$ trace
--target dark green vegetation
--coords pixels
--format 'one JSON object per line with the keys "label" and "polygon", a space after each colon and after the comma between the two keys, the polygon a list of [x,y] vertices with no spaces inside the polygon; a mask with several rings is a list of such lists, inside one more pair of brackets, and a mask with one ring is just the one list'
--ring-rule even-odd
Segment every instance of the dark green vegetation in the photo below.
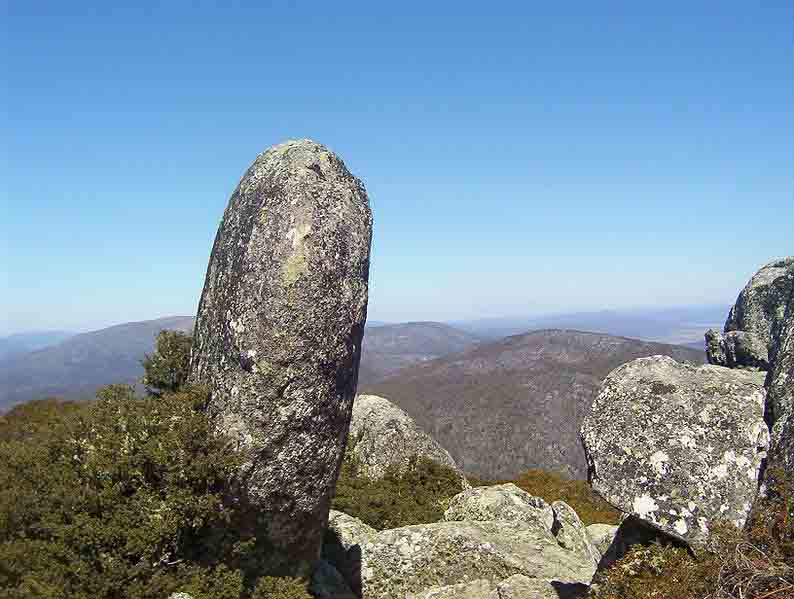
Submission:
{"label": "dark green vegetation", "polygon": [[709,548],[693,556],[684,549],[656,544],[636,547],[609,569],[599,574],[589,597],[593,599],[789,599],[794,596],[794,498],[775,493],[743,532],[729,524],[716,527]]}
{"label": "dark green vegetation", "polygon": [[392,468],[380,479],[371,479],[360,475],[357,461],[348,454],[343,464],[332,504],[332,508],[358,518],[375,529],[382,530],[414,524],[429,523],[441,520],[451,498],[462,490],[460,477],[455,471],[425,458],[412,458],[404,473]]}
{"label": "dark green vegetation", "polygon": [[536,469],[530,469],[513,480],[489,481],[471,477],[467,478],[472,486],[487,486],[511,482],[520,488],[534,496],[540,497],[550,504],[555,501],[562,500],[575,510],[585,525],[596,523],[619,524],[621,514],[593,492],[589,485],[585,481],[577,480],[571,480],[557,474]]}
{"label": "dark green vegetation", "polygon": [[683,361],[703,362],[706,356],[703,351],[600,334],[563,330],[544,330],[525,334],[478,346],[465,352],[417,364],[403,369],[387,380],[371,384],[361,383],[360,392],[384,396],[400,407],[449,452],[463,470],[484,478],[509,479],[530,468],[558,472],[572,478],[585,479],[586,463],[579,436],[579,430],[602,381],[611,370],[635,358],[661,354]]}
{"label": "dark green vegetation", "polygon": [[136,398],[131,387],[119,385],[103,389],[95,403],[63,404],[50,400],[21,405],[0,420],[0,597],[40,599],[163,599],[176,590],[191,593],[195,599],[308,599],[303,582],[284,579],[255,578],[259,562],[269,549],[259,541],[259,532],[266,526],[253,511],[233,499],[232,479],[243,458],[218,436],[200,408],[207,396],[201,389],[187,389],[157,397]]}
{"label": "dark green vegetation", "polygon": [[138,397],[131,386],[115,385],[102,389],[94,403],[80,403],[46,400],[20,405],[0,419],[0,596],[12,598],[163,598],[176,591],[190,592],[195,599],[308,599],[303,582],[258,576],[269,548],[259,540],[267,526],[256,511],[235,499],[234,477],[245,457],[218,435],[202,408],[208,397],[201,388],[184,388],[191,338],[183,333],[164,331],[158,336],[156,351],[143,362],[149,397]]}
{"label": "dark green vegetation", "polygon": [[186,383],[189,372],[190,352],[192,344],[192,336],[179,331],[162,330],[156,338],[154,353],[145,355],[142,364],[144,371],[142,382],[150,395],[160,396],[164,393],[172,393],[177,391]]}

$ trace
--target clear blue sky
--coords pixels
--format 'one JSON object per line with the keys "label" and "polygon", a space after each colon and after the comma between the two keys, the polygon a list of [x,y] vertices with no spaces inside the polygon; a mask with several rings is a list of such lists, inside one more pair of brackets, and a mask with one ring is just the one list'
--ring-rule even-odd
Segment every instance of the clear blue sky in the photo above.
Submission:
{"label": "clear blue sky", "polygon": [[754,270],[769,259],[794,253],[794,6],[793,2],[626,3],[472,3],[96,2],[55,3],[2,0],[0,203],[0,333],[46,328],[87,329],[118,322],[195,311],[214,234],[230,193],[257,152],[286,138],[310,137],[331,147],[367,185],[376,218],[369,317],[382,320],[449,319],[611,308],[729,303]]}

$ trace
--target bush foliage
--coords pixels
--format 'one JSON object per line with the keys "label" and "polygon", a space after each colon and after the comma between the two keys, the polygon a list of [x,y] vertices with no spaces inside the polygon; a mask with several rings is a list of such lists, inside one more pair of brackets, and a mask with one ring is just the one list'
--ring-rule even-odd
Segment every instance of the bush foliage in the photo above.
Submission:
{"label": "bush foliage", "polygon": [[296,581],[256,579],[261,559],[268,550],[260,535],[267,523],[259,521],[255,511],[232,499],[231,480],[244,458],[215,433],[210,421],[199,408],[207,398],[200,388],[155,397],[137,398],[129,386],[110,386],[99,393],[97,402],[82,405],[40,401],[17,408],[0,421],[0,597],[19,599],[162,599],[179,590],[189,593],[196,599],[237,599],[241,597],[295,599],[308,597],[302,583]]}
{"label": "bush foliage", "polygon": [[391,467],[381,479],[371,479],[361,474],[357,460],[348,452],[343,464],[331,507],[357,518],[376,529],[381,530],[414,524],[435,522],[441,520],[451,498],[462,490],[461,477],[453,470],[428,459],[420,457],[411,458],[407,467],[403,472]]}
{"label": "bush foliage", "polygon": [[157,336],[154,354],[147,354],[142,362],[144,373],[142,381],[150,395],[159,396],[165,393],[172,393],[177,391],[186,383],[189,372],[189,365],[192,342],[192,336],[179,331],[162,330]]}
{"label": "bush foliage", "polygon": [[794,597],[794,499],[773,489],[768,500],[757,510],[754,518],[743,531],[728,523],[715,526],[708,547],[693,555],[684,549],[656,544],[646,547],[636,547],[602,574],[590,594],[591,599],[789,599]]}

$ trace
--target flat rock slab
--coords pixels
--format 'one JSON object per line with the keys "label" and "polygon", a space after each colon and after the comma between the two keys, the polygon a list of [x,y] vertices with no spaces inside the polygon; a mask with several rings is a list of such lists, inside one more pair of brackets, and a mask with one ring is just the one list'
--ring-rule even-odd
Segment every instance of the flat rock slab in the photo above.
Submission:
{"label": "flat rock slab", "polygon": [[682,364],[663,355],[633,360],[616,369],[606,378],[582,429],[582,436],[587,455],[590,481],[594,489],[613,505],[625,513],[634,515],[661,530],[687,542],[700,541],[707,536],[710,525],[718,520],[728,520],[741,527],[744,523],[756,494],[759,470],[769,443],[769,432],[764,420],[764,373],[735,370],[710,365],[698,367]]}

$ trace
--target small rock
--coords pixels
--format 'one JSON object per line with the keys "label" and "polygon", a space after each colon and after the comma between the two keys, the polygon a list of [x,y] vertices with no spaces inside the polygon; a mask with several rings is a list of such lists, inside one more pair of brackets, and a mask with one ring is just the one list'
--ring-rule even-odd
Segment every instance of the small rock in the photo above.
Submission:
{"label": "small rock", "polygon": [[342,512],[330,510],[328,528],[326,532],[322,549],[322,557],[335,568],[355,594],[360,595],[361,591],[361,544],[372,539],[378,532],[364,523],[360,520]]}
{"label": "small rock", "polygon": [[540,525],[544,531],[551,531],[554,523],[554,510],[541,498],[535,497],[511,483],[506,484],[473,488],[464,491],[455,496],[450,500],[450,504],[444,515],[445,521],[484,521],[495,520],[511,522],[522,522],[535,526]]}
{"label": "small rock", "polygon": [[619,527],[620,526],[614,525],[597,523],[586,526],[586,532],[592,544],[598,552],[600,558],[604,556],[612,545]]}
{"label": "small rock", "polygon": [[566,502],[557,500],[552,505],[554,516],[554,531],[556,539],[561,546],[581,556],[584,561],[591,561],[594,567],[599,563],[600,555],[591,542],[584,525],[576,512]]}
{"label": "small rock", "polygon": [[751,368],[765,371],[769,369],[768,349],[765,341],[751,333],[743,331],[730,331],[723,336],[718,331],[711,329],[706,334],[707,359],[710,364],[732,368]]}

